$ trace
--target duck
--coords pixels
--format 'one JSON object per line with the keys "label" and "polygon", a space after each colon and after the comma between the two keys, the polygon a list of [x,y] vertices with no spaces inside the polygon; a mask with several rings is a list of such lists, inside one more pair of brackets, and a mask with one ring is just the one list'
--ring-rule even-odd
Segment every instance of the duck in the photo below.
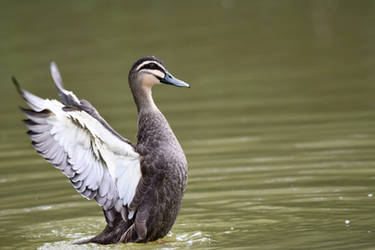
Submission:
{"label": "duck", "polygon": [[136,144],[123,137],[110,126],[93,106],[86,99],[80,99],[72,92],[65,89],[58,67],[53,61],[50,65],[50,72],[56,86],[60,100],[41,98],[21,88],[16,78],[12,76],[13,83],[21,96],[30,108],[20,108],[26,117],[24,123],[28,129],[28,134],[37,153],[68,177],[74,188],[85,198],[96,201],[103,211],[106,225],[102,232],[93,237],[75,242],[77,244],[93,243],[108,244],[135,242],[143,243],[158,240],[167,235],[176,220],[187,184],[188,174],[187,161],[183,150],[165,117],[155,104],[152,95],[152,87],[161,84],[190,88],[189,84],[174,77],[160,60],[152,56],[146,56],[137,60],[130,69],[128,76],[128,82],[138,113],[138,128]]}

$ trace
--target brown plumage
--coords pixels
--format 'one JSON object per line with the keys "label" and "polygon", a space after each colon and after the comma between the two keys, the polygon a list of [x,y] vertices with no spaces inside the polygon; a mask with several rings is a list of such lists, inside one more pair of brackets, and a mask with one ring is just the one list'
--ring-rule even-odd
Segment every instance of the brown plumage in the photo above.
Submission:
{"label": "brown plumage", "polygon": [[[156,240],[163,237],[171,230],[181,205],[181,201],[187,184],[187,163],[183,150],[164,116],[156,106],[152,98],[151,90],[152,86],[161,82],[181,87],[188,87],[189,85],[173,77],[165,68],[162,62],[154,57],[145,57],[140,59],[134,64],[129,73],[129,83],[139,115],[138,124],[137,144],[133,145],[126,139],[113,130],[90,103],[84,100],[78,100],[73,93],[66,91],[62,86],[62,81],[55,64],[51,66],[52,74],[57,86],[63,104],[52,104],[21,89],[14,80],[20,92],[32,110],[24,110],[29,119],[26,123],[34,137],[31,137],[34,146],[40,154],[62,171],[70,178],[74,187],[87,198],[94,198],[102,207],[107,223],[106,227],[98,236],[77,243],[88,243],[93,242],[103,244],[134,242],[146,242]],[[90,153],[79,149],[91,157],[79,165],[79,159],[69,147],[75,149],[77,142],[73,141],[65,142],[53,127],[59,127],[60,122],[57,118],[62,116],[67,116],[70,125],[80,133],[84,134],[84,143],[88,140],[91,144]],[[130,167],[128,172],[123,172],[121,163],[112,166],[107,157],[108,153],[116,163],[120,159],[128,160],[128,154],[135,154],[132,159],[134,167]],[[40,134],[51,144],[61,145],[66,144],[65,149],[57,146],[53,152],[39,146],[43,144]],[[90,176],[94,169],[89,166],[91,162],[108,167],[104,168],[96,167],[98,174]],[[129,171],[136,171],[129,178],[138,179],[134,184],[128,179]],[[62,159],[58,167],[54,162],[54,156],[58,156]],[[113,176],[115,172],[117,182],[113,184],[108,176]],[[100,183],[98,188],[88,180],[98,180],[94,183]],[[110,148],[112,142],[116,142],[117,147]],[[60,166],[66,161],[67,170]],[[96,128],[92,128],[90,124],[99,124]],[[111,187],[101,189],[104,184]],[[81,175],[88,171],[87,177]],[[110,136],[104,136],[109,130]],[[126,183],[120,183],[125,177]],[[137,167],[140,173],[137,178]],[[80,167],[84,170],[79,171]]]}

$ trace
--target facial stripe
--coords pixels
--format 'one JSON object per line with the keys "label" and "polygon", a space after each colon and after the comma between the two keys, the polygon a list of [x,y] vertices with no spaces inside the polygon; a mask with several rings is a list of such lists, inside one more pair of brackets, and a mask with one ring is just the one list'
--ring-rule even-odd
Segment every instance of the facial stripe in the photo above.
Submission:
{"label": "facial stripe", "polygon": [[165,73],[161,72],[161,71],[156,69],[156,70],[147,69],[143,69],[140,71],[150,73],[157,77],[157,78],[161,79],[165,77]]}
{"label": "facial stripe", "polygon": [[150,64],[153,63],[159,67],[164,71],[166,70],[164,66],[158,62],[156,61],[154,61],[148,60],[144,62],[137,66],[136,71],[139,71],[142,67],[148,65],[146,64]]}

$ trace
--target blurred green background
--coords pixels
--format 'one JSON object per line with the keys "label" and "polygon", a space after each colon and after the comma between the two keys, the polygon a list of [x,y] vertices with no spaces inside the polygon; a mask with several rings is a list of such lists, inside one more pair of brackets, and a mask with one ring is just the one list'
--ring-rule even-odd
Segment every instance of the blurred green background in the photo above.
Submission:
{"label": "blurred green background", "polygon": [[[180,214],[170,234],[160,242],[144,244],[129,244],[129,248],[156,249],[192,248],[263,249],[369,249],[374,247],[375,137],[375,1],[239,1],[234,0],[184,1],[25,1],[1,0],[0,5],[0,120],[0,247],[4,249],[27,248],[31,249],[72,248],[75,240],[94,235],[105,226],[104,217],[95,202],[82,199],[62,174],[47,163],[32,149],[21,120],[23,116],[16,107],[23,104],[10,81],[10,76],[15,75],[24,88],[43,97],[57,98],[48,69],[50,61],[57,61],[67,89],[74,91],[78,97],[88,99],[112,126],[124,136],[135,142],[137,114],[127,82],[128,70],[138,57],[153,55],[162,60],[173,75],[191,84],[190,90],[157,85],[153,91],[155,101],[167,118],[184,148],[189,164],[189,182]],[[101,247],[93,244],[87,248],[121,248],[117,246]]]}

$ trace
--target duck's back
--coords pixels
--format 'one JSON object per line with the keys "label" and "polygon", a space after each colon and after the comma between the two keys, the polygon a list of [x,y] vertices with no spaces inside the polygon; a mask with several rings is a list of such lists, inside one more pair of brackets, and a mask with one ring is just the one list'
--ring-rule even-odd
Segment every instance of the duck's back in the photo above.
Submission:
{"label": "duck's back", "polygon": [[137,152],[141,155],[141,165],[142,177],[138,186],[136,195],[130,207],[138,210],[135,225],[137,233],[142,235],[143,230],[145,238],[141,241],[148,241],[157,239],[165,236],[171,228],[177,216],[183,195],[187,182],[187,164],[185,156],[179,143],[172,131],[167,121],[160,111],[140,113],[138,125],[138,142],[136,148]]}

